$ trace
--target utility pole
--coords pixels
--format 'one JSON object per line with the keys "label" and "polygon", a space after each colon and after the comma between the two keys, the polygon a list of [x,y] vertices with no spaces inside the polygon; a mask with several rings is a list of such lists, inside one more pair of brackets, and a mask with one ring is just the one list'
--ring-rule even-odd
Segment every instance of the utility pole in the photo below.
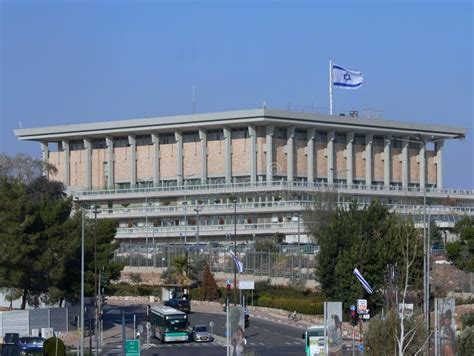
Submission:
{"label": "utility pole", "polygon": [[82,219],[81,226],[81,306],[80,323],[81,327],[80,334],[80,342],[81,356],[84,356],[84,312],[84,270],[85,264],[84,251],[85,229],[85,211],[83,207],[81,207],[81,221]]}
{"label": "utility pole", "polygon": [[[234,255],[237,256],[236,245],[236,240],[237,220],[237,198],[235,197],[233,197],[234,209]],[[237,281],[237,267],[235,263],[234,264],[234,304],[236,299]]]}
{"label": "utility pole", "polygon": [[97,286],[98,288],[97,277],[97,214],[101,212],[98,210],[98,206],[95,206],[94,209],[95,228],[94,229],[94,296],[95,316],[96,314],[95,320],[94,331],[96,343],[96,350],[95,355],[98,356],[99,341],[98,338],[98,322],[99,318],[98,311],[98,302],[97,298],[98,294]]}

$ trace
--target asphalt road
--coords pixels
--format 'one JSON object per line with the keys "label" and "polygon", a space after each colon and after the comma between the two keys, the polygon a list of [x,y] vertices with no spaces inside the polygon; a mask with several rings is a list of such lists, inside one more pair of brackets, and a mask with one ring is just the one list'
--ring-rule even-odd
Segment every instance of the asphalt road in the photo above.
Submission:
{"label": "asphalt road", "polygon": [[[264,356],[269,355],[304,355],[304,342],[302,338],[302,329],[257,318],[250,318],[250,325],[245,332],[247,343],[245,351],[254,351],[256,355]],[[221,337],[210,343],[188,343],[162,344],[156,339],[152,338],[150,341],[152,345],[149,349],[142,350],[141,354],[146,356],[153,355],[174,355],[181,356],[190,355],[194,356],[203,355],[226,355],[226,349],[223,343],[225,323],[225,314],[203,313],[195,312],[190,314],[190,325],[209,324],[210,320],[214,322],[213,333]],[[117,308],[112,309],[110,307],[105,310],[104,317],[104,330],[109,330],[109,338],[105,340],[107,345],[102,354],[106,355],[119,355],[121,335],[117,325],[121,323],[121,311]],[[124,306],[127,327],[133,327],[133,315],[135,314],[138,323],[144,324],[145,306]],[[128,338],[133,335],[128,329]],[[141,339],[143,345],[146,339]],[[116,332],[111,332],[113,327]]]}

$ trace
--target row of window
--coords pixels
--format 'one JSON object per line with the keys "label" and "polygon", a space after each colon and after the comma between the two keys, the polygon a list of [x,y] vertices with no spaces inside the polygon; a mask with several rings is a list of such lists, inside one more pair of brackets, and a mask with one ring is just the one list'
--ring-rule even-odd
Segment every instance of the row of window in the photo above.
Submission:
{"label": "row of window", "polygon": [[[207,130],[207,140],[210,141],[224,140],[224,134],[223,130]],[[231,129],[231,139],[249,138],[249,131],[245,128]],[[159,134],[159,140],[160,144],[176,144],[176,139],[173,133]],[[152,139],[150,135],[136,136],[136,146],[147,146],[152,145]],[[183,133],[183,142],[199,142],[199,134],[196,130],[195,132],[187,132]],[[117,137],[113,139],[114,147],[128,147],[130,146],[128,137]],[[105,137],[98,139],[93,139],[91,143],[93,149],[103,149],[107,147]],[[302,129],[295,129],[295,140],[307,141],[308,138],[307,131]],[[75,140],[70,142],[70,151],[85,149],[83,140]],[[347,144],[347,134],[338,132],[335,136],[335,143],[340,144]],[[280,139],[287,139],[287,128],[277,128],[275,132],[275,138]],[[317,131],[315,137],[316,141],[321,142],[327,142],[327,132],[321,131]],[[357,145],[366,145],[365,135],[356,134],[353,143]],[[401,148],[403,144],[403,138],[391,138],[391,146],[394,148]],[[374,136],[372,142],[374,146],[384,146],[385,142],[383,136]],[[410,142],[408,147],[419,149],[420,144],[416,142]]]}

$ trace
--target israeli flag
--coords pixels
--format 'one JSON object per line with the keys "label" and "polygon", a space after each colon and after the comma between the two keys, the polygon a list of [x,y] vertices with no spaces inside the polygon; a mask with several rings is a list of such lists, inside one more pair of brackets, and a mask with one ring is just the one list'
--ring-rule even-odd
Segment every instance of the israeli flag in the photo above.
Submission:
{"label": "israeli flag", "polygon": [[366,281],[356,267],[353,271],[353,273],[361,283],[365,289],[369,294],[373,294],[373,290],[370,286],[368,282]]}
{"label": "israeli flag", "polygon": [[363,81],[363,73],[359,71],[352,70],[346,69],[333,63],[332,68],[332,82],[334,87],[345,89],[357,89],[362,85]]}
{"label": "israeli flag", "polygon": [[236,268],[239,273],[243,273],[244,271],[244,267],[243,263],[239,260],[232,250],[229,250],[229,254],[232,258],[236,267]]}

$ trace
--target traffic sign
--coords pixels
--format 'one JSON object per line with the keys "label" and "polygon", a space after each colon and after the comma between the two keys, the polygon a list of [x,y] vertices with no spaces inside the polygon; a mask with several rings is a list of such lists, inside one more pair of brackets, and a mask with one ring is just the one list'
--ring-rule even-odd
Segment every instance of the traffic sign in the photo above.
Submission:
{"label": "traffic sign", "polygon": [[239,289],[242,290],[253,290],[254,288],[254,281],[248,280],[250,281],[246,281],[240,280],[239,283]]}
{"label": "traffic sign", "polygon": [[368,310],[367,309],[367,300],[365,299],[358,299],[357,302],[357,312],[360,314],[367,314]]}
{"label": "traffic sign", "polygon": [[355,305],[351,305],[350,308],[351,311],[355,311],[356,310],[356,306]]}
{"label": "traffic sign", "polygon": [[140,341],[138,340],[126,340],[125,345],[125,356],[140,356]]}

